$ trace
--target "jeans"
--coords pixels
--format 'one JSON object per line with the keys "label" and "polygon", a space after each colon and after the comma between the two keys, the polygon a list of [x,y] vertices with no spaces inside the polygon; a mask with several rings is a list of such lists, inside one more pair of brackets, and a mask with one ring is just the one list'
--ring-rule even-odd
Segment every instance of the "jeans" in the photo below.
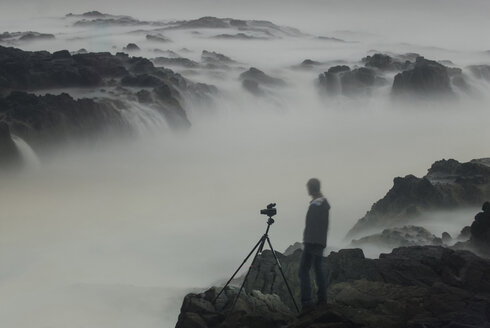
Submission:
{"label": "jeans", "polygon": [[322,255],[324,246],[315,244],[305,244],[300,263],[299,273],[301,293],[301,302],[303,308],[313,306],[310,274],[310,270],[313,264],[315,273],[317,288],[318,286],[317,297],[318,302],[326,302],[327,298],[327,293],[326,274],[322,264],[323,257]]}

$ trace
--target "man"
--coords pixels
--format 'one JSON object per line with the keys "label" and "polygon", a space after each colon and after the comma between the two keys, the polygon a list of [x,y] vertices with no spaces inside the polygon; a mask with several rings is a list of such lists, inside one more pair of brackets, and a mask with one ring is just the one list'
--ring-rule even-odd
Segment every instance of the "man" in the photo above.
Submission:
{"label": "man", "polygon": [[325,304],[327,299],[326,294],[327,289],[326,282],[326,275],[322,265],[323,253],[326,246],[326,242],[329,223],[329,212],[330,206],[328,202],[321,192],[320,185],[320,180],[313,178],[307,182],[307,190],[312,199],[309,206],[306,217],[306,221],[303,238],[304,249],[300,264],[299,273],[301,292],[301,300],[303,311],[313,307],[311,292],[310,270],[313,264],[318,289],[317,298],[318,304]]}

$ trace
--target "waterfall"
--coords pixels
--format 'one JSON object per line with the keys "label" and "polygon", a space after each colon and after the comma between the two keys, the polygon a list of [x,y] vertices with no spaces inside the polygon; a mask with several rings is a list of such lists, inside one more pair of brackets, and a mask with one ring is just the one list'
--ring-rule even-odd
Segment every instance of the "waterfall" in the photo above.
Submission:
{"label": "waterfall", "polygon": [[25,167],[32,168],[36,168],[40,166],[40,161],[37,155],[27,142],[26,142],[21,138],[12,134],[11,136],[13,141],[15,144],[21,156],[22,162]]}

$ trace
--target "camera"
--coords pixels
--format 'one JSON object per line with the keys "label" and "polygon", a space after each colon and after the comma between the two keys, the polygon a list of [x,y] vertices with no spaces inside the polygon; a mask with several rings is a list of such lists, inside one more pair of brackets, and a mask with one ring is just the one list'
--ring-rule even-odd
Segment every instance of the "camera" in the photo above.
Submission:
{"label": "camera", "polygon": [[268,204],[266,209],[264,209],[260,210],[260,214],[267,215],[269,217],[271,217],[277,214],[276,203],[271,203],[269,204]]}

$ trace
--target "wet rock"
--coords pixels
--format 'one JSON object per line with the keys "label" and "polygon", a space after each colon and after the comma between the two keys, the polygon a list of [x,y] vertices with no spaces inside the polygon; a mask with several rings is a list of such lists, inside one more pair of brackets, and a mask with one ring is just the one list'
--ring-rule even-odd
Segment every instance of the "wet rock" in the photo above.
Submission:
{"label": "wet rock", "polygon": [[136,51],[140,51],[141,49],[134,43],[128,43],[126,47],[123,48],[124,51],[132,52]]}
{"label": "wet rock", "polygon": [[487,81],[490,81],[490,65],[470,65],[472,66],[468,66],[469,71],[476,77],[480,79],[483,79]]}
{"label": "wet rock", "polygon": [[[293,319],[293,308],[279,272],[269,251],[264,251],[252,269],[249,277],[252,281],[246,284],[246,294],[239,300],[236,311],[229,313],[230,305],[236,293],[234,288],[229,289],[213,304],[217,289],[213,289],[201,294],[190,294],[184,300],[177,327],[193,327],[181,325],[186,318],[193,324],[205,322],[207,327],[262,327],[266,326],[275,327],[279,325],[291,327],[400,327],[400,323],[406,323],[406,327],[445,327],[469,324],[482,328],[488,323],[490,304],[490,261],[482,259],[467,251],[457,251],[437,246],[398,247],[389,254],[383,254],[377,259],[366,259],[361,249],[347,249],[332,253],[324,260],[328,282],[328,306],[319,306],[312,311]],[[287,256],[278,253],[286,276],[295,296],[299,296],[299,284],[297,272],[301,250]],[[249,306],[255,302],[254,295],[259,295],[259,299],[268,294],[269,306]],[[276,320],[279,312],[282,317],[282,322]],[[290,310],[284,310],[283,305],[287,305]],[[205,320],[206,316],[214,320]]]}
{"label": "wet rock", "polygon": [[148,87],[152,87],[160,85],[163,81],[161,79],[153,75],[145,74],[139,74],[137,75],[128,75],[122,78],[121,81],[121,85],[126,86]]}
{"label": "wet rock", "polygon": [[139,103],[148,104],[153,102],[153,99],[151,93],[147,90],[141,90],[136,93],[137,98]]}
{"label": "wet rock", "polygon": [[329,70],[319,76],[319,84],[326,90],[327,94],[332,95],[341,94],[347,96],[352,96],[369,94],[372,90],[373,87],[379,86],[385,83],[384,79],[376,74],[372,69],[362,67],[351,70],[348,66],[342,65],[329,68]]}
{"label": "wet rock", "polygon": [[409,67],[411,63],[408,61],[403,62],[396,59],[388,55],[380,53],[373,54],[375,55],[364,57],[362,60],[366,67],[376,68],[380,70],[403,70]]}
{"label": "wet rock", "polygon": [[161,57],[157,57],[153,59],[153,62],[157,65],[178,66],[189,68],[194,68],[199,67],[199,63],[196,62],[187,58],[181,57],[175,58]]}
{"label": "wet rock", "polygon": [[203,50],[201,54],[201,61],[209,67],[212,68],[225,68],[230,64],[235,64],[236,62],[229,57],[219,53]]}
{"label": "wet rock", "polygon": [[442,245],[442,240],[431,233],[423,227],[415,226],[405,226],[403,227],[398,227],[385,229],[380,233],[371,235],[352,241],[352,245],[356,247],[370,246],[374,246],[391,249],[396,247],[405,246],[432,245]]}
{"label": "wet rock", "polygon": [[154,34],[156,35],[151,34],[147,34],[146,37],[146,39],[150,41],[159,42],[163,43],[170,42],[171,40],[161,34]]}
{"label": "wet rock", "polygon": [[396,96],[407,95],[415,95],[423,97],[429,97],[439,95],[452,95],[453,93],[450,82],[450,76],[447,67],[435,61],[429,60],[422,57],[418,57],[415,62],[414,67],[403,72],[399,73],[395,76],[392,88],[392,94]]}
{"label": "wet rock", "polygon": [[452,238],[450,234],[446,232],[443,232],[441,238],[443,243],[447,245],[448,244],[452,241]]}
{"label": "wet rock", "polygon": [[470,241],[474,244],[478,246],[483,249],[488,249],[490,254],[490,202],[486,201],[482,207],[482,211],[477,214],[473,222],[470,227],[471,237]]}
{"label": "wet rock", "polygon": [[243,80],[247,80],[254,81],[258,84],[260,85],[275,86],[284,86],[286,83],[281,79],[269,76],[262,71],[252,66],[249,70],[240,74],[240,79]]}
{"label": "wet rock", "polygon": [[383,198],[376,202],[363,218],[361,218],[349,232],[347,236],[351,238],[358,236],[362,233],[367,233],[373,230],[394,227],[408,224],[416,219],[420,220],[427,211],[446,210],[471,206],[477,206],[490,197],[490,165],[487,159],[478,159],[465,163],[461,163],[453,159],[436,161],[428,171],[427,175],[421,178],[410,175],[395,178],[393,186]]}

